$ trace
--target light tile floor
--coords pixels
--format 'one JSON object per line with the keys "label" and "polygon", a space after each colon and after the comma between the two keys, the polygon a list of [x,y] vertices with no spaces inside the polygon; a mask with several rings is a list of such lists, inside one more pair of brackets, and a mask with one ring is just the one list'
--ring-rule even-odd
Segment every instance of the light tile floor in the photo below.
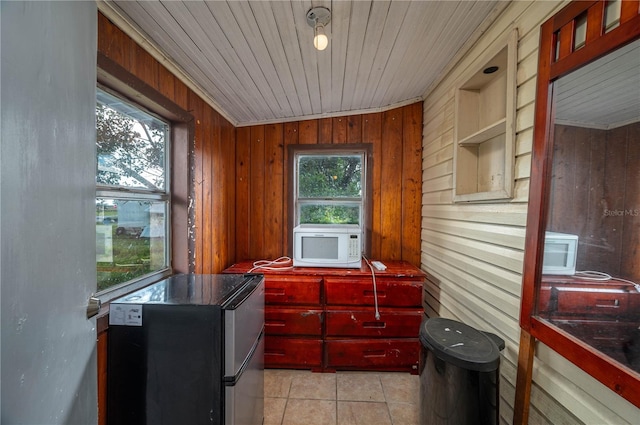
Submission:
{"label": "light tile floor", "polygon": [[265,414],[264,425],[418,425],[419,377],[408,373],[356,372],[314,373],[307,371],[276,369],[266,369],[265,374]]}

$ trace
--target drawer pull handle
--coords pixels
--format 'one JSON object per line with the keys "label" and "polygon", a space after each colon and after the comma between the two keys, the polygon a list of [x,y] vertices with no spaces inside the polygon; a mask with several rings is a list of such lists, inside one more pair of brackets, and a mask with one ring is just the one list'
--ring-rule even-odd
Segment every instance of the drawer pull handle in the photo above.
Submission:
{"label": "drawer pull handle", "polygon": [[[373,290],[364,290],[363,293],[364,296],[369,297],[374,297],[374,293]],[[380,297],[385,297],[386,295],[387,294],[383,291],[378,290],[377,292],[377,296]]]}
{"label": "drawer pull handle", "polygon": [[611,304],[611,300],[598,300],[599,303],[595,305],[598,308],[618,308],[620,305],[619,299],[615,299]]}
{"label": "drawer pull handle", "polygon": [[385,328],[386,326],[386,322],[383,322],[376,321],[372,322],[363,322],[363,327],[366,328]]}
{"label": "drawer pull handle", "polygon": [[265,356],[284,356],[285,354],[286,353],[282,350],[268,350],[270,351],[265,350]]}
{"label": "drawer pull handle", "polygon": [[284,320],[265,320],[265,326],[277,326],[284,327],[286,323]]}
{"label": "drawer pull handle", "polygon": [[266,288],[265,290],[265,294],[268,295],[285,295],[285,289],[283,288]]}
{"label": "drawer pull handle", "polygon": [[385,350],[367,350],[363,352],[363,356],[366,357],[386,357],[386,353]]}

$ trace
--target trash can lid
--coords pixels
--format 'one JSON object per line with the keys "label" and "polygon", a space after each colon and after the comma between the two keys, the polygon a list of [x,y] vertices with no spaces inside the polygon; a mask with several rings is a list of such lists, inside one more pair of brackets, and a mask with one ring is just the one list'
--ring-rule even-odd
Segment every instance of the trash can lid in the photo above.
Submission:
{"label": "trash can lid", "polygon": [[443,318],[429,318],[423,322],[420,331],[420,342],[434,353],[438,358],[461,368],[483,372],[489,372],[499,368],[500,354],[498,347],[494,341],[486,335],[475,328],[454,320]]}

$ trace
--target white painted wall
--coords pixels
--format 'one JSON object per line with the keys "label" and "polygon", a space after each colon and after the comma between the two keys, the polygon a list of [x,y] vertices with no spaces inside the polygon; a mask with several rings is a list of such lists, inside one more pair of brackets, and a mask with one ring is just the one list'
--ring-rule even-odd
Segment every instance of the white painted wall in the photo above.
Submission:
{"label": "white painted wall", "polygon": [[[424,103],[422,232],[422,268],[433,277],[434,282],[428,284],[425,308],[429,315],[454,318],[480,329],[493,332],[501,336],[506,342],[501,365],[501,419],[504,424],[512,422],[519,337],[519,315],[527,208],[533,134],[534,108],[540,25],[564,6],[567,2],[545,1],[513,1],[459,62],[427,96]],[[497,41],[505,37],[513,28],[517,28],[519,36],[517,78],[515,169],[515,196],[510,202],[463,205],[453,203],[453,149],[455,88],[459,85],[468,69],[480,66],[479,59],[485,50],[493,48]],[[544,345],[538,343],[534,365],[530,424],[639,424],[640,411],[632,405]]]}

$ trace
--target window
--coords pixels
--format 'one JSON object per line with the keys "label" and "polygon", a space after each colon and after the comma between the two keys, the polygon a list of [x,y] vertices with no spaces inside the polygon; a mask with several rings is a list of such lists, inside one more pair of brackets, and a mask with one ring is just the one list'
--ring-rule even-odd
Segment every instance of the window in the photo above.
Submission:
{"label": "window", "polygon": [[168,272],[170,263],[169,218],[170,205],[169,180],[169,124],[134,105],[98,87],[96,109],[97,148],[96,165],[96,245],[97,287],[100,294],[108,293],[112,295],[118,289],[136,282],[141,286],[150,279]]}
{"label": "window", "polygon": [[363,222],[366,156],[365,151],[345,152],[310,152],[297,152],[295,159],[295,202],[296,224],[356,224],[362,227]]}

